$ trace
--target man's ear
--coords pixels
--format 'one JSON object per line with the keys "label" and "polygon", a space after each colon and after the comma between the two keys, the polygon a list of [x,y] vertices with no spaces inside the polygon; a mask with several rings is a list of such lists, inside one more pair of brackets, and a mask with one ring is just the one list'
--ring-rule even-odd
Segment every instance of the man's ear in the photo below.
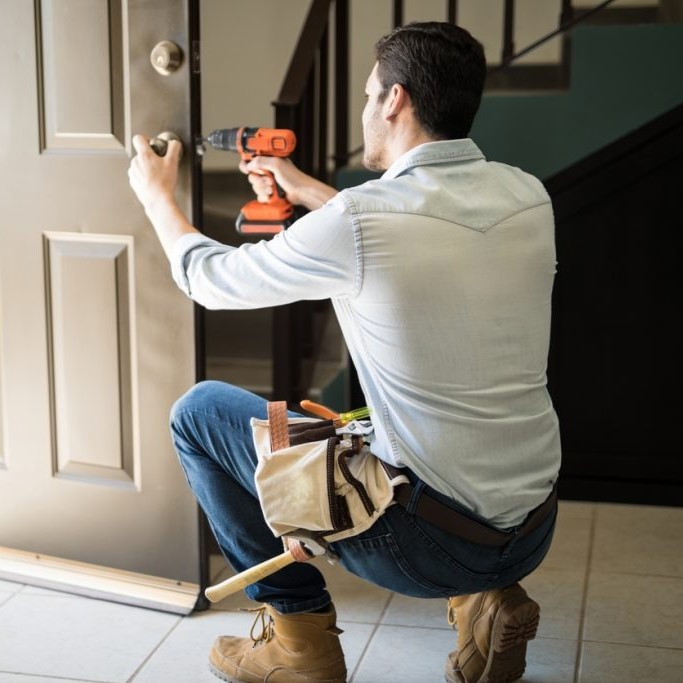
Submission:
{"label": "man's ear", "polygon": [[391,88],[385,99],[384,115],[386,119],[393,119],[406,107],[411,107],[411,102],[410,97],[406,89],[400,84],[394,83]]}

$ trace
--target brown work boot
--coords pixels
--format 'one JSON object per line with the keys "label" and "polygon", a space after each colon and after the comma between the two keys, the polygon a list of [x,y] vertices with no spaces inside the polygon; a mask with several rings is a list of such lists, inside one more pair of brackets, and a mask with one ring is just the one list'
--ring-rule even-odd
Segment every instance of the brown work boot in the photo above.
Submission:
{"label": "brown work boot", "polygon": [[448,618],[451,625],[455,626],[457,621],[458,636],[457,649],[449,654],[446,666],[446,678],[451,683],[509,683],[522,677],[526,664],[525,658],[527,642],[535,637],[539,621],[540,608],[538,604],[529,598],[523,588],[517,583],[509,587],[448,599]]}
{"label": "brown work boot", "polygon": [[[240,681],[250,683],[321,683],[344,683],[346,676],[345,662],[338,635],[343,632],[336,627],[336,613],[333,606],[325,613],[281,614],[269,605],[263,605],[259,611],[249,639],[223,635],[216,640],[210,653],[209,662],[212,672],[224,681]],[[254,626],[261,619],[261,633],[254,638]]]}

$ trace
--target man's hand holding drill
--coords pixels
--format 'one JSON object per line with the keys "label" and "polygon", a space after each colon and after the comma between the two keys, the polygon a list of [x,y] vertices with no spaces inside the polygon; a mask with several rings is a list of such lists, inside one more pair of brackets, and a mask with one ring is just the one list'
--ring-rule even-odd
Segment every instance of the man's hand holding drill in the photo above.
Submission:
{"label": "man's hand holding drill", "polygon": [[337,190],[300,171],[289,159],[276,157],[258,156],[249,161],[242,161],[239,166],[240,170],[247,175],[259,202],[266,202],[275,190],[272,177],[263,175],[264,170],[270,172],[291,203],[312,210],[322,207],[331,197],[337,194]]}

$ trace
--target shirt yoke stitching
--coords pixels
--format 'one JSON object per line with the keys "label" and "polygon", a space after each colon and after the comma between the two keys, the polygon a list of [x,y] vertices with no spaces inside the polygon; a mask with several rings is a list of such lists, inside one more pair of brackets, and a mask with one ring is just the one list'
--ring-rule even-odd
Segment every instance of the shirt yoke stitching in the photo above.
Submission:
{"label": "shirt yoke stitching", "polygon": [[502,218],[497,222],[489,226],[489,230],[493,228],[509,219],[540,207],[547,205],[551,205],[551,201],[548,199],[531,206],[527,207],[519,211],[514,212]]}
{"label": "shirt yoke stitching", "polygon": [[[449,221],[449,219],[414,211],[396,210],[390,209],[366,211],[360,213],[352,213],[352,218],[354,225],[358,225],[360,231],[360,223],[359,219],[361,215],[368,216],[379,214],[399,214],[407,216],[416,216],[424,218],[432,218],[449,222],[470,229],[476,229],[468,225],[454,221]],[[487,227],[488,230],[516,216],[540,207],[552,204],[549,199],[539,203],[514,212],[501,218],[501,219]],[[351,203],[350,197],[348,202]]]}

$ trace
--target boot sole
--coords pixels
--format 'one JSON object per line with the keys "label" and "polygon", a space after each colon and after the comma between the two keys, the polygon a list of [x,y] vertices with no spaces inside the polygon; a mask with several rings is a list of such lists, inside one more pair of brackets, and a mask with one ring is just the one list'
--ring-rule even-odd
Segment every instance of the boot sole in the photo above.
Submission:
{"label": "boot sole", "polygon": [[220,679],[229,683],[240,683],[239,680],[227,675],[227,674],[215,666],[209,661],[209,670],[216,676]]}
{"label": "boot sole", "polygon": [[216,666],[209,660],[209,670],[217,677],[223,681],[227,683],[244,683],[244,679],[238,678],[233,675],[228,674]]}
{"label": "boot sole", "polygon": [[[217,667],[209,660],[209,670],[216,676],[223,681],[227,683],[244,683],[244,679],[239,679],[227,674],[223,671]],[[339,679],[328,679],[331,683],[335,683]],[[320,683],[326,683],[325,679],[321,679]],[[315,683],[319,683],[315,679],[311,679],[311,681],[315,681]]]}
{"label": "boot sole", "polygon": [[491,639],[491,645],[486,666],[477,683],[511,683],[519,679],[523,676],[526,666],[526,656],[527,642],[535,638],[540,618],[540,607],[536,602],[525,596],[510,599],[502,604],[494,620]]}

